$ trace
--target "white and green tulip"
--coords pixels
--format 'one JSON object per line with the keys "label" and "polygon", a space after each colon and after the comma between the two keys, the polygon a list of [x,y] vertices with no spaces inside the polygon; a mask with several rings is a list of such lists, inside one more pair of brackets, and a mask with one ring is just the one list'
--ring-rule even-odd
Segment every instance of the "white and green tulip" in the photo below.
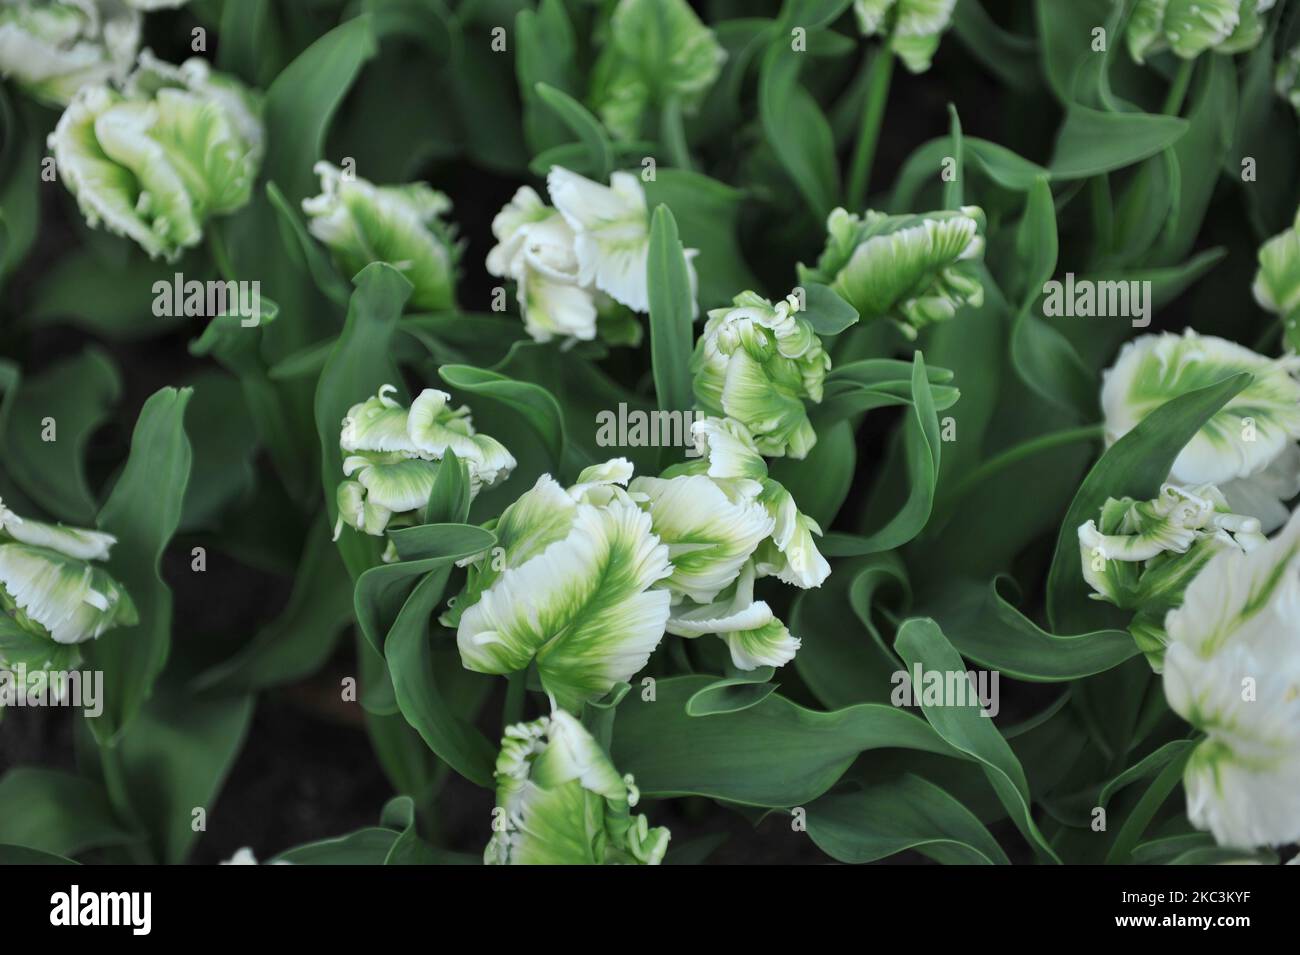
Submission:
{"label": "white and green tulip", "polygon": [[1300,453],[1295,442],[1300,436],[1300,381],[1295,377],[1300,361],[1293,357],[1271,359],[1224,339],[1197,334],[1189,329],[1181,336],[1171,333],[1142,336],[1126,344],[1113,367],[1104,374],[1101,398],[1108,443],[1113,443],[1170,399],[1244,371],[1253,375],[1253,381],[1209,420],[1175,459],[1169,481],[1184,486],[1212,484],[1222,491],[1233,511],[1260,519],[1265,534],[1284,523],[1289,512],[1283,502],[1300,493]]}
{"label": "white and green tulip", "polygon": [[1290,843],[1300,840],[1300,651],[1300,512],[1276,538],[1248,552],[1230,548],[1215,555],[1187,588],[1182,606],[1167,616],[1168,645],[1162,684],[1170,707],[1205,735],[1193,751],[1184,776],[1189,820],[1197,827],[1211,832],[1220,845],[1242,848]]}
{"label": "white and green tulip", "polygon": [[140,39],[142,17],[138,11],[115,0],[63,0],[59,2],[35,2],[31,0],[0,0],[0,74],[36,99],[53,106],[66,106],[82,86],[123,81],[134,63]]}
{"label": "white and green tulip", "polygon": [[650,828],[645,816],[632,813],[640,798],[631,775],[620,776],[603,749],[577,719],[559,709],[550,716],[507,727],[496,765],[497,794],[492,837],[484,853],[485,864],[547,865],[618,864],[660,864],[671,836],[665,827]]}
{"label": "white and green tulip", "polygon": [[702,23],[686,0],[620,0],[610,18],[605,46],[594,67],[592,99],[602,121],[617,138],[626,140],[638,138],[648,117],[657,122],[660,109],[673,100],[684,113],[694,113],[717,78],[727,55],[711,30]]}
{"label": "white and green tulip", "polygon": [[1291,227],[1264,242],[1258,253],[1258,267],[1252,288],[1255,300],[1263,308],[1278,315],[1284,323],[1288,340],[1294,344],[1300,328],[1300,209]]}
{"label": "white and green tulip", "polygon": [[[492,228],[498,244],[488,253],[486,267],[492,275],[513,280],[526,330],[538,342],[592,340],[599,334],[612,344],[638,343],[641,331],[631,312],[648,312],[646,271],[649,243],[649,214],[643,188],[636,175],[615,171],[607,187],[556,165],[547,177],[552,208],[531,187],[522,187],[493,220]],[[687,250],[692,291],[697,278],[689,260],[696,250]]]}
{"label": "white and green tulip", "polygon": [[672,574],[668,548],[653,531],[651,518],[625,489],[633,467],[622,458],[583,470],[576,485],[566,490],[547,474],[504,511],[494,526],[498,547],[471,566],[469,581],[443,622],[457,627],[457,640],[463,664],[473,671],[496,674],[512,673],[535,665],[543,688],[564,708],[574,709],[585,701],[599,697],[640,670],[662,638],[669,612],[670,592],[654,586]]}
{"label": "white and green tulip", "polygon": [[928,70],[943,33],[948,29],[957,0],[854,0],[853,8],[860,31],[864,36],[880,36],[885,38],[890,50],[899,57],[911,73],[920,73]]}
{"label": "white and green tulip", "polygon": [[322,160],[312,167],[321,180],[321,194],[302,201],[311,234],[329,248],[337,264],[351,277],[373,262],[383,261],[395,266],[413,285],[409,306],[423,310],[445,310],[455,307],[456,262],[459,255],[454,228],[443,219],[451,208],[451,199],[422,182],[395,186],[377,186]]}
{"label": "white and green tulip", "polygon": [[345,524],[361,532],[381,537],[387,528],[415,522],[416,513],[427,503],[443,459],[450,450],[467,468],[472,498],[483,486],[493,486],[505,480],[517,462],[504,446],[488,435],[475,432],[468,407],[451,408],[449,394],[435,389],[424,389],[408,409],[391,396],[397,388],[385,384],[375,396],[353,406],[341,424],[340,447],[344,454],[343,470],[346,478],[337,489],[338,521],[335,528],[336,540]]}
{"label": "white and green tulip", "polygon": [[1107,499],[1097,520],[1089,520],[1077,529],[1084,580],[1094,589],[1093,597],[1136,613],[1131,631],[1156,673],[1162,669],[1166,638],[1162,623],[1167,612],[1181,604],[1186,587],[1214,555],[1224,550],[1251,551],[1265,542],[1258,519],[1233,513],[1223,495],[1213,485],[1185,488],[1166,483],[1155,500]]}
{"label": "white and green tulip", "polygon": [[734,418],[752,434],[759,454],[804,458],[815,444],[816,438],[804,401],[820,402],[831,360],[810,322],[800,315],[800,300],[795,294],[775,304],[751,291],[736,296],[731,307],[711,310],[690,362],[697,405],[708,415]]}
{"label": "white and green tulip", "polygon": [[1192,59],[1209,50],[1229,54],[1246,51],[1255,47],[1263,36],[1264,27],[1261,15],[1274,6],[1275,0],[1138,0],[1127,25],[1126,38],[1129,51],[1134,60],[1141,63],[1154,53],[1169,50],[1182,59]]}
{"label": "white and green tulip", "polygon": [[978,307],[983,301],[983,287],[973,267],[983,256],[984,213],[979,207],[967,206],[959,210],[894,216],[868,210],[862,218],[837,207],[827,219],[827,243],[815,268],[799,267],[800,281],[829,284],[858,311],[862,320],[889,319],[910,338],[927,325],[950,319],[964,306]]}
{"label": "white and green tulip", "polygon": [[815,521],[799,512],[791,494],[771,477],[749,431],[733,419],[705,418],[695,423],[693,431],[700,459],[668,468],[660,478],[636,478],[629,490],[649,511],[656,534],[668,545],[673,573],[660,584],[674,593],[668,632],[688,639],[711,633],[726,641],[734,665],[740,670],[783,665],[794,658],[801,642],[774,616],[767,602],[754,599],[754,581],[770,575],[799,588],[819,587],[831,571],[812,539],[821,532]]}
{"label": "white and green tulip", "polygon": [[116,539],[109,534],[20,518],[0,502],[0,666],[22,663],[33,670],[45,668],[58,659],[68,661],[67,647],[96,639],[113,627],[134,625],[139,619],[128,593],[97,563],[106,560]]}
{"label": "white and green tulip", "polygon": [[202,240],[204,224],[211,218],[234,212],[248,203],[263,151],[260,99],[232,78],[212,71],[204,60],[194,57],[178,67],[160,62],[146,51],[121,92],[103,83],[81,87],[48,139],[61,176],[89,223],[132,239],[153,258],[175,259]]}

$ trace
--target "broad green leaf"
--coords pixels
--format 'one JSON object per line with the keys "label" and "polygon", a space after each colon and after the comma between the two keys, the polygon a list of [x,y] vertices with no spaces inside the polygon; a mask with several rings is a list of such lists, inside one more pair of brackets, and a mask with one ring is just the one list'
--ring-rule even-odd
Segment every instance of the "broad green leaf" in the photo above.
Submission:
{"label": "broad green leaf", "polygon": [[643,797],[701,795],[744,805],[774,807],[804,805],[826,792],[862,752],[895,747],[949,755],[955,754],[924,721],[891,705],[863,704],[829,712],[811,711],[775,693],[741,711],[694,717],[686,712],[686,702],[716,679],[708,676],[684,676],[658,680],[653,701],[645,702],[639,693],[629,694],[619,708],[612,754],[619,771],[632,772]]}
{"label": "broad green leaf", "polygon": [[[922,700],[921,707],[931,725],[947,743],[980,762],[990,783],[1018,828],[1041,860],[1056,863],[1061,861],[1044,838],[1033,818],[1028,782],[1019,761],[991,719],[984,717],[978,705],[927,705],[924,701],[923,686],[917,683],[913,693]],[[911,671],[944,673],[966,673],[966,665],[933,620],[914,618],[902,624],[894,645]]]}
{"label": "broad green leaf", "polygon": [[110,358],[99,349],[89,348],[78,356],[58,363],[22,383],[10,402],[6,396],[2,441],[5,466],[13,480],[39,505],[58,520],[83,526],[92,522],[98,506],[87,478],[83,452],[91,435],[105,421],[121,393],[121,379]]}
{"label": "broad green leaf", "polygon": [[[343,476],[339,438],[342,421],[351,406],[377,393],[380,386],[390,383],[401,388],[402,380],[389,355],[389,347],[404,305],[413,287],[396,269],[385,263],[374,263],[357,274],[344,328],[334,345],[318,380],[315,397],[315,418],[321,451],[323,491],[331,527],[337,515],[336,489]],[[378,548],[346,528],[338,543],[350,574],[355,579],[371,561]]]}
{"label": "broad green leaf", "polygon": [[270,862],[281,862],[299,865],[382,865],[400,834],[388,828],[371,827],[358,830],[345,836],[317,841],[292,848],[274,857]]}
{"label": "broad green leaf", "polygon": [[760,702],[780,686],[771,682],[775,669],[767,666],[746,672],[741,672],[719,679],[698,691],[686,702],[688,715],[702,717],[743,710]]}
{"label": "broad green leaf", "polygon": [[554,89],[572,94],[578,87],[575,66],[575,41],[574,30],[562,0],[542,0],[537,9],[521,9],[515,16],[514,35],[516,45],[515,70],[524,107],[523,115],[525,138],[531,151],[535,154],[568,141],[563,120],[541,98],[536,86],[543,82]]}
{"label": "broad green leaf", "polygon": [[790,629],[804,641],[794,661],[798,673],[822,704],[835,708],[866,702],[886,703],[892,690],[891,676],[902,666],[877,627],[876,615],[882,607],[895,615],[910,609],[911,595],[906,569],[896,553],[887,552],[837,562],[829,579],[819,589],[806,591],[797,597],[790,618]]}
{"label": "broad green leaf", "polygon": [[288,200],[296,202],[312,194],[315,186],[314,163],[323,157],[326,136],[333,117],[362,68],[379,51],[371,16],[364,14],[339,25],[317,40],[280,72],[267,91],[264,120],[267,133],[267,151],[263,166],[264,179],[277,183]]}
{"label": "broad green leaf", "polygon": [[829,124],[816,100],[798,81],[803,55],[792,50],[785,32],[772,41],[762,62],[759,81],[759,114],[765,138],[803,197],[814,217],[823,222],[837,201],[840,178],[835,157],[833,135]]}
{"label": "broad green leaf", "polygon": [[1008,602],[999,591],[999,585],[1005,578],[998,578],[986,586],[970,581],[955,581],[942,593],[940,602],[926,608],[939,622],[955,648],[965,657],[1014,678],[1034,682],[1054,682],[1074,680],[1105,671],[1137,655],[1139,649],[1126,629],[1102,630],[1076,635],[1058,635],[1044,631]]}
{"label": "broad green leaf", "polygon": [[285,248],[293,260],[300,263],[309,273],[322,293],[337,304],[346,304],[350,295],[348,284],[340,277],[323,246],[310,235],[303,221],[300,211],[290,204],[275,182],[266,182],[266,195],[278,216],[278,224]]}
{"label": "broad green leaf", "polygon": [[539,98],[579,139],[587,150],[588,168],[582,171],[598,181],[605,182],[613,168],[612,147],[603,126],[587,109],[570,95],[544,82],[537,82],[534,87]]}
{"label": "broad green leaf", "polygon": [[911,402],[903,426],[903,442],[909,486],[906,499],[885,525],[875,532],[866,536],[838,534],[827,535],[822,551],[829,556],[859,556],[893,549],[913,539],[923,528],[931,512],[940,463],[940,440],[939,425],[922,354],[919,350],[914,353],[911,383]]}
{"label": "broad green leaf", "polygon": [[1004,852],[977,817],[944,790],[919,776],[909,774],[856,791],[824,795],[807,807],[808,835],[823,851],[840,862],[859,864],[880,860],[910,848],[944,864],[1010,864]]}
{"label": "broad green leaf", "polygon": [[1148,158],[1177,143],[1189,131],[1189,122],[1176,117],[1136,113],[1108,113],[1075,104],[1067,108],[1065,121],[1059,131],[1049,168],[1054,179],[1081,179],[1129,166]]}
{"label": "broad green leaf", "polygon": [[673,212],[661,204],[653,211],[650,235],[647,268],[652,366],[659,408],[666,411],[686,411],[694,406],[689,364],[693,343],[693,305],[688,271]]}
{"label": "broad green leaf", "polygon": [[220,806],[217,798],[223,783],[243,744],[252,717],[253,699],[245,695],[211,700],[173,689],[155,695],[123,736],[119,745],[131,804],[149,832],[163,862],[176,865],[184,860],[198,835],[193,826],[193,808],[203,807],[210,823],[219,818]]}
{"label": "broad green leaf", "polygon": [[822,337],[837,335],[856,323],[859,317],[857,310],[829,287],[818,283],[809,283],[805,289],[806,306],[803,315],[812,325],[815,331]]}
{"label": "broad green leaf", "polygon": [[20,767],[11,769],[0,778],[0,842],[59,856],[73,856],[89,849],[120,845],[133,841],[133,836],[118,820],[102,787],[97,782],[65,772],[41,768]]}
{"label": "broad green leaf", "polygon": [[465,392],[469,395],[492,399],[501,403],[524,419],[546,447],[557,465],[563,459],[566,439],[562,413],[557,401],[545,388],[527,381],[518,381],[497,372],[464,365],[444,365],[439,368],[439,375],[450,388]]}
{"label": "broad green leaf", "polygon": [[99,528],[118,537],[106,569],[128,591],[138,610],[140,622],[137,626],[114,629],[82,649],[89,667],[104,671],[105,712],[90,723],[97,739],[107,742],[124,729],[149,697],[169,654],[172,624],[172,596],[160,573],[161,557],[179,523],[191,465],[191,448],[182,419],[192,392],[188,389],[163,388],[150,397],[139,414],[127,462],[97,520]]}

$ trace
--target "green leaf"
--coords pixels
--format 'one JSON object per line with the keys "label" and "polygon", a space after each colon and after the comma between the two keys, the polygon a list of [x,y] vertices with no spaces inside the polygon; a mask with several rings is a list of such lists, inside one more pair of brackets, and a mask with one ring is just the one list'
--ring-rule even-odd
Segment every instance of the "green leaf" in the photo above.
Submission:
{"label": "green leaf", "polygon": [[248,696],[207,699],[174,690],[160,693],[146,705],[140,715],[121,739],[120,748],[131,805],[144,823],[165,864],[182,863],[199,834],[193,827],[192,809],[202,806],[210,821],[219,817],[218,793],[243,744],[252,716],[253,700]]}
{"label": "green leaf", "polygon": [[1016,233],[1015,242],[1016,258],[1022,271],[1023,278],[1019,285],[1022,310],[1028,310],[1042,292],[1042,287],[1053,275],[1057,264],[1058,250],[1057,226],[1053,196],[1046,175],[1035,179],[1028,192],[1025,211]]}
{"label": "green leaf", "polygon": [[1014,678],[1034,682],[1056,682],[1074,680],[1106,671],[1137,655],[1139,650],[1127,630],[1101,630],[1075,635],[1056,635],[1042,630],[999,594],[999,584],[1008,578],[993,579],[987,586],[969,581],[955,581],[944,592],[940,603],[926,608],[938,619],[954,646],[965,657]]}
{"label": "green leaf", "polygon": [[268,861],[305,865],[382,865],[399,837],[399,833],[387,828],[372,827],[358,830],[345,836],[305,844],[285,851]]}
{"label": "green leaf", "polygon": [[859,318],[857,310],[830,287],[817,283],[808,283],[805,289],[806,306],[803,315],[812,325],[815,331],[822,337],[837,335],[856,323]]}
{"label": "green leaf", "polygon": [[589,111],[570,95],[544,82],[537,82],[534,87],[538,96],[579,139],[586,149],[589,166],[585,171],[598,181],[603,182],[607,180],[613,168],[612,147],[603,126]]}
{"label": "green leaf", "polygon": [[1004,852],[977,817],[944,790],[917,775],[906,775],[853,792],[826,794],[807,807],[808,835],[823,851],[840,862],[859,864],[876,861],[911,848],[944,864],[1010,864]]}
{"label": "green leaf", "polygon": [[1060,128],[1049,168],[1055,179],[1082,179],[1129,166],[1148,158],[1177,143],[1189,131],[1189,122],[1176,117],[1136,113],[1108,113],[1074,103],[1067,108],[1065,121]]}
{"label": "green leaf", "polygon": [[673,212],[661,204],[654,211],[651,224],[647,268],[652,366],[659,408],[666,411],[682,411],[694,406],[689,362],[693,345],[693,303],[686,261]]}
{"label": "green leaf", "polygon": [[89,849],[120,845],[133,841],[133,836],[118,821],[101,786],[95,781],[56,770],[19,767],[11,769],[0,778],[0,842],[59,856],[73,856]]}
{"label": "green leaf", "polygon": [[742,710],[707,716],[689,716],[686,702],[716,681],[709,676],[684,676],[658,680],[653,701],[643,701],[641,694],[629,694],[620,707],[612,755],[619,770],[633,773],[643,797],[702,795],[744,805],[774,807],[804,805],[826,792],[862,752],[893,747],[956,755],[921,719],[890,705],[864,704],[826,713],[809,710],[775,693]]}
{"label": "green leaf", "polygon": [[686,701],[686,710],[689,715],[699,717],[736,712],[758,704],[780,686],[770,682],[775,671],[771,666],[765,666],[719,679],[698,691]]}
{"label": "green leaf", "polygon": [[284,246],[290,257],[308,271],[320,291],[337,304],[346,305],[350,295],[348,284],[341,278],[325,250],[309,233],[299,211],[288,200],[274,181],[265,183],[266,195],[278,217],[278,223]]}
{"label": "green leaf", "polygon": [[1200,428],[1234,396],[1249,384],[1251,376],[1243,373],[1180,396],[1159,407],[1104,453],[1079,487],[1062,524],[1048,580],[1047,607],[1053,630],[1085,630],[1116,618],[1096,601],[1090,599],[1082,574],[1077,528],[1087,520],[1094,519],[1108,497],[1150,500],[1157,495],[1161,484],[1167,479],[1174,459]]}
{"label": "green leaf", "polygon": [[[441,568],[428,573],[414,588],[386,636],[385,651],[398,705],[404,717],[420,734],[430,749],[461,775],[480,786],[492,787],[496,749],[470,721],[457,714],[437,685],[428,633],[429,621],[442,599],[450,567],[455,557],[441,558]],[[434,562],[427,558],[415,563],[434,568]]]}
{"label": "green leaf", "polygon": [[759,114],[765,139],[800,192],[815,218],[823,222],[838,200],[839,173],[835,157],[833,132],[816,99],[798,82],[803,55],[791,49],[786,32],[773,38],[760,68],[759,91]]}
{"label": "green leaf", "polygon": [[[106,354],[93,346],[74,358],[62,361],[23,383],[12,396],[6,387],[5,411],[0,412],[5,465],[12,479],[41,507],[61,521],[82,525],[92,522],[97,509],[96,497],[88,482],[83,457],[89,438],[104,421],[121,396],[121,381],[115,366]],[[56,428],[54,439],[48,439],[47,426]]]}
{"label": "green leaf", "polygon": [[340,25],[318,39],[279,73],[266,94],[264,121],[267,133],[267,152],[263,165],[264,179],[277,183],[287,198],[296,202],[312,194],[315,184],[313,164],[322,157],[327,133],[334,115],[363,67],[379,50],[370,15],[363,14]]}
{"label": "green leaf", "polygon": [[543,387],[526,381],[518,381],[497,372],[466,365],[444,365],[439,368],[439,375],[449,387],[500,402],[523,418],[543,443],[557,465],[563,459],[566,442],[565,428],[561,410],[554,396]]}
{"label": "green leaf", "polygon": [[844,534],[831,534],[826,537],[823,552],[829,556],[859,556],[893,549],[913,539],[923,528],[931,512],[940,463],[940,438],[939,425],[922,352],[914,352],[911,383],[911,404],[903,425],[903,441],[908,479],[907,497],[891,519],[877,531],[864,537]]}
{"label": "green leaf", "polygon": [[[891,677],[902,666],[878,628],[875,617],[882,606],[896,617],[910,609],[911,593],[905,565],[894,551],[837,562],[829,579],[819,589],[802,592],[795,601],[790,620],[791,632],[805,638],[794,662],[797,671],[818,699],[828,707],[844,707],[863,702],[886,703],[891,696]],[[856,627],[849,613],[856,615]]]}
{"label": "green leaf", "polygon": [[98,527],[118,537],[106,569],[129,592],[141,619],[137,626],[113,629],[82,649],[89,667],[104,671],[104,713],[91,723],[97,739],[105,742],[126,727],[148,698],[168,656],[172,621],[172,596],[160,573],[161,557],[179,523],[191,465],[191,447],[182,421],[191,393],[189,389],[163,388],[150,397],[141,411],[134,431],[128,460],[98,518]]}
{"label": "green leaf", "polygon": [[[412,291],[411,283],[389,264],[376,262],[366,267],[354,279],[355,290],[351,299],[343,331],[334,345],[318,380],[315,397],[315,418],[321,450],[322,484],[330,525],[337,517],[336,489],[343,476],[339,437],[342,420],[351,406],[373,396],[383,384],[401,385],[402,379],[390,356],[390,344],[403,308]],[[361,536],[346,528],[338,543],[351,576],[355,579],[373,559],[375,549],[373,542],[360,540]]]}
{"label": "green leaf", "polygon": [[536,11],[524,8],[515,16],[515,70],[524,107],[523,115],[525,136],[530,151],[535,155],[549,148],[568,142],[565,125],[555,109],[548,107],[538,91],[538,85],[543,83],[556,90],[572,93],[579,87],[575,72],[575,38],[573,28],[562,0],[542,0]]}
{"label": "green leaf", "polygon": [[[991,719],[984,717],[977,703],[970,705],[926,705],[922,685],[918,680],[913,689],[930,724],[947,743],[978,761],[990,783],[1015,824],[1042,860],[1059,863],[1059,859],[1039,830],[1032,816],[1029,786],[1021,764]],[[963,660],[932,620],[915,617],[902,624],[894,645],[910,670],[943,674],[967,672]]]}
{"label": "green leaf", "polygon": [[[758,283],[745,260],[738,241],[738,222],[745,193],[695,171],[660,167],[653,181],[643,183],[648,208],[653,209],[662,203],[670,209],[679,228],[682,245],[699,250],[693,261],[698,277],[698,297],[703,308],[728,306],[738,290],[757,287]],[[653,145],[648,145],[638,156],[653,152]]]}

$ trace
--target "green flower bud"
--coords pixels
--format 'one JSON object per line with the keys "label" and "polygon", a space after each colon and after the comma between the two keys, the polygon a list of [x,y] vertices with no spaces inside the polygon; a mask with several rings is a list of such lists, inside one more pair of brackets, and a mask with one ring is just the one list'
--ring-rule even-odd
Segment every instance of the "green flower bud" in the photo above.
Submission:
{"label": "green flower bud", "polygon": [[962,306],[979,307],[983,302],[983,288],[972,265],[983,256],[984,213],[977,207],[970,206],[954,211],[892,216],[870,210],[861,218],[842,209],[833,210],[827,220],[827,244],[814,269],[799,265],[800,282],[818,282],[830,285],[858,311],[863,321],[884,318],[892,321],[911,339],[926,325],[952,318]]}
{"label": "green flower bud", "polygon": [[210,217],[232,213],[248,202],[263,150],[259,100],[233,79],[211,71],[205,61],[194,57],[177,68],[161,62],[145,51],[122,93],[101,84],[81,87],[48,139],[61,176],[90,224],[131,238],[152,257],[176,260],[184,250],[201,242],[203,226]]}
{"label": "green flower bud", "polygon": [[775,305],[751,291],[736,296],[732,307],[712,310],[691,358],[695,402],[706,414],[735,419],[752,434],[758,453],[769,456],[805,457],[817,441],[803,401],[819,402],[831,362],[810,322],[798,315],[799,299],[793,295]]}
{"label": "green flower bud", "polygon": [[48,524],[18,517],[0,502],[0,666],[23,664],[32,669],[48,668],[56,660],[70,660],[66,647],[98,638],[113,627],[134,625],[139,619],[130,597],[112,577],[94,562],[106,560],[116,538],[101,532]]}
{"label": "green flower bud", "polygon": [[549,717],[507,727],[496,766],[497,796],[493,835],[483,855],[486,864],[660,864],[671,836],[665,827],[651,829],[645,816],[632,814],[640,796],[630,775],[620,777],[605,752],[578,720],[559,709]]}
{"label": "green flower bud", "polygon": [[1230,54],[1246,51],[1257,45],[1263,34],[1262,14],[1274,5],[1275,0],[1138,0],[1128,23],[1126,38],[1129,51],[1134,60],[1142,64],[1149,55],[1168,49],[1182,59],[1193,59],[1207,50]]}
{"label": "green flower bud", "polygon": [[442,310],[455,308],[456,261],[460,255],[454,228],[442,219],[452,208],[450,199],[422,182],[396,186],[377,186],[321,160],[312,169],[321,178],[321,194],[301,202],[308,219],[309,232],[330,249],[336,262],[350,277],[374,261],[385,261],[397,268],[413,284],[410,307],[423,310]]}
{"label": "green flower bud", "polygon": [[1165,613],[1181,604],[1186,588],[1212,557],[1224,550],[1251,551],[1265,542],[1258,519],[1233,513],[1223,495],[1212,484],[1187,488],[1165,484],[1156,500],[1139,502],[1129,498],[1106,500],[1097,521],[1089,520],[1077,529],[1084,577],[1098,599],[1138,613],[1131,631],[1156,672],[1162,670],[1165,639],[1162,624]]}
{"label": "green flower bud", "polygon": [[592,100],[602,121],[618,139],[636,139],[648,116],[657,118],[663,105],[674,99],[686,114],[695,112],[719,74],[727,55],[710,29],[701,22],[686,0],[620,0],[610,19],[607,42],[594,68]]}
{"label": "green flower bud", "polygon": [[498,546],[471,566],[466,587],[443,620],[446,625],[457,627],[457,641],[463,664],[473,671],[496,674],[516,672],[535,664],[543,687],[567,710],[600,696],[641,669],[663,636],[670,600],[670,592],[653,586],[672,573],[668,550],[652,530],[651,521],[624,488],[633,473],[631,463],[617,459],[582,471],[576,485],[566,490],[547,474],[504,511],[494,526]]}
{"label": "green flower bud", "polygon": [[911,73],[921,73],[929,69],[933,57],[938,48],[941,36],[949,27],[957,0],[854,0],[854,11],[861,33],[868,37],[878,35],[886,38],[890,50],[898,56]]}
{"label": "green flower bud", "polygon": [[483,486],[493,486],[505,480],[517,464],[506,448],[490,436],[474,432],[468,407],[450,408],[448,393],[426,388],[407,409],[390,396],[397,388],[385,384],[376,396],[351,407],[341,426],[340,447],[344,454],[343,470],[346,477],[337,490],[338,520],[335,529],[336,540],[345,524],[364,533],[381,536],[389,526],[415,523],[432,490],[442,460],[450,449],[467,466],[472,499]]}
{"label": "green flower bud", "polygon": [[13,80],[22,90],[50,106],[66,106],[80,87],[124,80],[135,59],[140,38],[141,16],[137,11],[110,0],[69,0],[44,4],[29,0],[6,0],[0,4],[0,76]]}

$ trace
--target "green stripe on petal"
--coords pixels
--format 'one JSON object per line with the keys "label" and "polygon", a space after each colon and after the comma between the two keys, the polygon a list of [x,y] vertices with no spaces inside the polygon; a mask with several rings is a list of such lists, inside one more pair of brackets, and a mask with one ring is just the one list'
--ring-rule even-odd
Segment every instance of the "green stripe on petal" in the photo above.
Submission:
{"label": "green stripe on petal", "polygon": [[753,501],[732,502],[710,477],[695,475],[669,479],[639,478],[630,487],[632,493],[646,495],[654,531],[667,546],[673,572],[663,583],[669,590],[707,604],[735,580],[741,568],[761,542],[771,534],[776,521],[760,503]]}
{"label": "green stripe on petal", "polygon": [[671,573],[666,547],[651,532],[650,517],[629,504],[616,502],[602,508],[578,504],[568,536],[521,565],[506,570],[461,617],[457,637],[464,665],[479,672],[506,673],[525,668],[535,655],[543,686],[566,708],[603,694],[641,669],[662,636],[668,614],[669,592],[648,588]]}
{"label": "green stripe on petal", "polygon": [[507,727],[496,769],[498,810],[494,817],[495,833],[483,854],[487,864],[659,864],[666,850],[670,834],[665,828],[649,829],[647,818],[630,813],[639,798],[631,776],[620,777],[604,751],[579,721],[561,710],[546,718]]}
{"label": "green stripe on petal", "polygon": [[1255,380],[1212,417],[1175,460],[1170,480],[1187,485],[1211,484],[1221,486],[1236,478],[1247,477],[1263,470],[1300,436],[1300,384],[1294,376],[1298,361],[1292,358],[1271,359],[1224,339],[1199,335],[1189,329],[1182,336],[1171,334],[1142,336],[1126,344],[1113,367],[1105,373],[1101,397],[1108,442],[1115,441],[1157,408],[1177,396],[1243,371],[1251,373]]}
{"label": "green stripe on petal", "polygon": [[48,548],[16,543],[0,544],[0,586],[9,602],[29,620],[43,628],[54,641],[61,644],[73,644],[95,639],[114,626],[133,624],[136,620],[135,608],[126,592],[103,570],[88,563]]}
{"label": "green stripe on petal", "polygon": [[323,161],[312,167],[321,180],[321,194],[302,201],[311,233],[329,248],[340,268],[351,276],[376,260],[392,264],[412,283],[411,308],[441,311],[455,307],[456,260],[458,255],[453,228],[442,219],[451,208],[450,199],[422,182],[395,186],[378,186]]}

